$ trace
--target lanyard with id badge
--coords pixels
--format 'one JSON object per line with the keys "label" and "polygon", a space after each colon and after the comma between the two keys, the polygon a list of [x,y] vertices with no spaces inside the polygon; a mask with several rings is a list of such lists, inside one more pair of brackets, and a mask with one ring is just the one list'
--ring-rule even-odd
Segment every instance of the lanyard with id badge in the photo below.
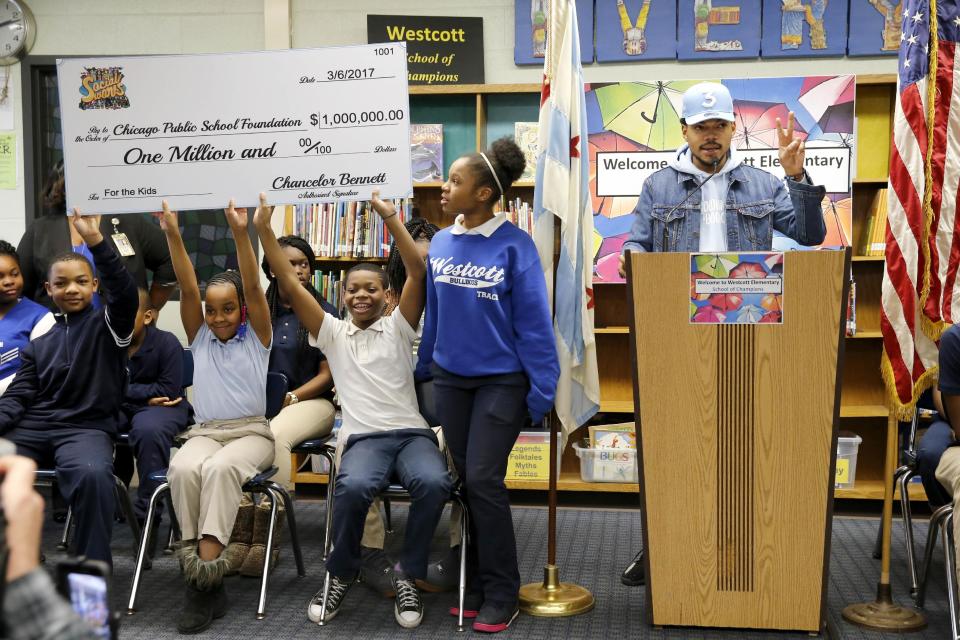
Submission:
{"label": "lanyard with id badge", "polygon": [[130,257],[136,255],[135,251],[126,234],[118,230],[119,219],[115,217],[111,219],[111,223],[113,226],[114,232],[111,237],[119,253],[122,257]]}

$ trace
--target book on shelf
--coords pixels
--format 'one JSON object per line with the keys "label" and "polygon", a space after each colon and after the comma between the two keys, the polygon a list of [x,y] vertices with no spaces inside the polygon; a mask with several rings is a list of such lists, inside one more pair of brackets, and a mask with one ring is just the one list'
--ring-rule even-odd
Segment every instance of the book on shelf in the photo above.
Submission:
{"label": "book on shelf", "polygon": [[[298,205],[294,208],[293,233],[303,238],[310,244],[318,258],[384,258],[388,256],[392,239],[385,223],[366,201],[356,202],[341,202]],[[392,201],[397,210],[400,222],[405,223],[409,218],[409,202],[405,199],[397,199]]]}
{"label": "book on shelf", "polygon": [[851,337],[856,335],[856,283],[851,272],[849,283],[849,291],[847,304],[846,325],[846,336]]}
{"label": "book on shelf", "polygon": [[342,312],[342,304],[343,300],[342,291],[342,283],[345,278],[346,270],[339,270],[319,271],[314,272],[311,283],[324,300]]}
{"label": "book on shelf", "polygon": [[518,180],[531,182],[535,180],[537,166],[538,150],[539,122],[515,122],[515,132],[514,137],[517,144],[523,152],[526,161],[526,165],[523,173]]}
{"label": "book on shelf", "polygon": [[865,233],[866,241],[861,253],[866,256],[883,256],[885,252],[885,239],[887,223],[888,203],[888,188],[879,188],[874,196],[869,212],[869,219]]}
{"label": "book on shelf", "polygon": [[495,212],[505,211],[507,215],[507,219],[520,229],[524,230],[527,234],[532,234],[533,228],[533,214],[532,207],[529,203],[523,202],[519,197],[506,202],[506,208],[505,210],[499,202],[495,207]]}
{"label": "book on shelf", "polygon": [[427,183],[442,180],[443,168],[443,124],[410,124],[411,161],[412,177],[414,183]]}

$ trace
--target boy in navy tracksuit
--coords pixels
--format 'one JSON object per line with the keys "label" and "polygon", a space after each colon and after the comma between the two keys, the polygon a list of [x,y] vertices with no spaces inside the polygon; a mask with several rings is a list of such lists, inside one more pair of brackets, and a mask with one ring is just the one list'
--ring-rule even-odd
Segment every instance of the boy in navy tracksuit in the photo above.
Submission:
{"label": "boy in navy tracksuit", "polygon": [[[75,543],[78,553],[110,563],[110,541],[114,511],[113,445],[126,376],[127,355],[138,307],[137,286],[114,251],[101,235],[97,216],[79,216],[75,210],[71,221],[91,251],[99,278],[99,283],[87,259],[76,253],[61,254],[52,261],[45,288],[59,310],[54,328],[31,343],[21,352],[22,362],[15,379],[0,399],[0,434],[16,443],[19,454],[32,458],[41,465],[55,464],[59,488],[73,509],[77,522]],[[95,291],[100,283],[105,306],[99,310],[90,305]]]}
{"label": "boy in navy tracksuit", "polygon": [[[147,289],[139,288],[140,302],[131,343],[128,349],[128,382],[120,416],[119,431],[130,433],[130,444],[137,463],[139,486],[134,507],[135,513],[141,524],[145,519],[149,500],[158,483],[148,480],[150,474],[168,467],[171,447],[174,437],[189,425],[190,406],[183,394],[183,347],[175,335],[154,326],[155,313]],[[131,467],[126,479],[132,475]],[[118,469],[117,476],[124,478]]]}

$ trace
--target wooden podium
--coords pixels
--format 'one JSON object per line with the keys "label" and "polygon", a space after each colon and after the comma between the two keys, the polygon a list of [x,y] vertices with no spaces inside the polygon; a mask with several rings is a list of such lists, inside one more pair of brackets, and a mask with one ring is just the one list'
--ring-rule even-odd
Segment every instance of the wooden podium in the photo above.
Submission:
{"label": "wooden podium", "polygon": [[840,385],[850,251],[787,252],[784,259],[783,324],[690,325],[690,254],[629,254],[627,292],[632,313],[631,347],[634,357],[634,397],[647,578],[647,619],[652,625],[773,629],[818,632],[824,627]]}

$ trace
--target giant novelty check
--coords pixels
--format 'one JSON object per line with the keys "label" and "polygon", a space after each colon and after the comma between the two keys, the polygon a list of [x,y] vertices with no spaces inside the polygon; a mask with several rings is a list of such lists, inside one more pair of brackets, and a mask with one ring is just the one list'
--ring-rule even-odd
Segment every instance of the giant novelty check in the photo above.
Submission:
{"label": "giant novelty check", "polygon": [[395,43],[300,50],[221,54],[97,58],[57,60],[68,209],[108,214],[158,210],[165,198],[173,209],[211,209],[224,207],[232,197],[239,206],[255,205],[262,190],[272,204],[368,199],[373,189],[379,189],[383,198],[411,195],[409,116],[405,43]]}

